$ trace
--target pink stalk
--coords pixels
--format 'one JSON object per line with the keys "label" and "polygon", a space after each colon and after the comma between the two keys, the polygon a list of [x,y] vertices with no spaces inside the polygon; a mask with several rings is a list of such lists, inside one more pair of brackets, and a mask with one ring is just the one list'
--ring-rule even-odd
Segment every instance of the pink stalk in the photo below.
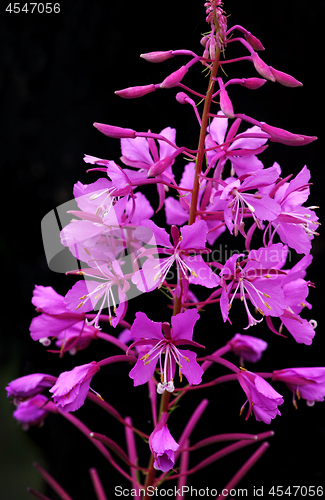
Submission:
{"label": "pink stalk", "polygon": [[257,437],[256,435],[241,433],[229,433],[227,434],[221,434],[209,437],[198,442],[194,445],[182,448],[180,451],[182,452],[187,451],[193,451],[200,448],[213,444],[217,442],[230,441],[235,441],[242,440],[246,439],[256,441]]}
{"label": "pink stalk", "polygon": [[127,351],[128,347],[127,345],[126,345],[117,338],[109,334],[99,331],[96,336],[98,337],[96,338],[100,338],[115,345],[125,352]]}
{"label": "pink stalk", "polygon": [[181,83],[178,86],[191,93],[194,95],[195,95],[201,98],[201,99],[205,99],[205,95],[199,93],[195,91]]}
{"label": "pink stalk", "polygon": [[91,430],[78,419],[70,413],[66,413],[58,412],[83,433],[94,445],[109,462],[115,469],[129,481],[132,482],[131,476],[124,471],[114,460],[109,452],[103,444],[99,442],[94,440],[91,436]]}
{"label": "pink stalk", "polygon": [[190,104],[195,114],[199,124],[201,126],[202,121],[200,115],[198,111],[195,103],[193,99],[191,99],[188,95],[183,92],[179,92],[176,96],[176,100],[181,104]]}
{"label": "pink stalk", "polygon": [[33,463],[34,466],[48,485],[52,487],[52,488],[59,496],[62,500],[72,500],[72,498],[47,471],[37,463]]}
{"label": "pink stalk", "polygon": [[[215,356],[220,357],[222,356],[231,350],[231,346],[227,344],[226,345],[222,347],[215,351],[212,355]],[[204,361],[204,362],[201,366],[201,368],[205,371],[214,363],[211,361]]]}
{"label": "pink stalk", "polygon": [[[245,463],[233,477],[223,490],[223,491],[227,490],[229,492],[233,487],[237,485],[242,478],[243,478],[252,467],[260,458],[268,448],[270,443],[264,442],[258,449]],[[214,500],[221,500],[222,498],[226,498],[229,494],[225,495],[221,494]]]}
{"label": "pink stalk", "polygon": [[[118,420],[119,422],[128,427],[129,426],[126,421],[110,404],[105,401],[101,399],[96,395],[90,392],[88,392],[87,398],[91,400],[93,402],[100,406],[112,416]],[[136,433],[143,437],[143,438],[147,439],[150,437],[145,433],[144,433],[133,427],[132,426],[132,430]]]}
{"label": "pink stalk", "polygon": [[205,360],[212,361],[222,365],[228,368],[232,371],[236,373],[240,373],[240,369],[234,365],[234,364],[229,361],[222,358],[218,356],[213,355],[209,355],[204,357]]}
{"label": "pink stalk", "polygon": [[[180,490],[181,492],[183,488],[187,483],[187,475],[185,474],[188,469],[189,465],[189,455],[190,455],[189,451],[183,451],[181,455],[180,464],[180,473],[183,474],[178,479],[176,491]],[[190,443],[189,439],[186,439],[184,443],[185,448],[189,450],[189,443]],[[175,499],[176,500],[181,500],[183,499],[183,495],[181,495],[177,493]]]}
{"label": "pink stalk", "polygon": [[98,364],[100,367],[118,362],[136,362],[137,360],[134,356],[128,355],[115,355],[117,356],[112,356],[108,358],[106,358],[98,362]]}
{"label": "pink stalk", "polygon": [[224,60],[220,61],[220,66],[223,66],[225,64],[231,63],[244,61],[245,60],[252,61],[252,57],[250,56],[244,56],[240,57],[228,60]]}
{"label": "pink stalk", "polygon": [[152,378],[148,380],[148,386],[149,396],[151,407],[153,422],[153,426],[156,427],[157,423],[157,394],[156,385]]}
{"label": "pink stalk", "polygon": [[[186,474],[192,474],[204,468],[227,455],[237,450],[252,444],[258,441],[265,439],[274,435],[273,431],[266,432],[256,435],[257,439],[255,440],[242,440],[236,443],[232,444],[213,454],[209,457],[205,459],[188,471]],[[165,479],[168,480],[173,477]]]}
{"label": "pink stalk", "polygon": [[[136,464],[138,460],[134,435],[131,429],[132,425],[132,422],[131,417],[126,417],[125,419],[127,423],[128,423],[130,427],[125,427],[125,433],[128,453],[131,463],[132,463]],[[133,479],[132,484],[133,489],[137,488],[138,481],[137,483],[136,469],[134,467],[130,467],[130,473]]]}
{"label": "pink stalk", "polygon": [[255,372],[257,376],[258,375],[263,378],[271,378],[273,377],[273,373],[265,372]]}
{"label": "pink stalk", "polygon": [[[182,394],[189,391],[199,390],[207,388],[216,385],[230,381],[233,381],[238,379],[238,377],[237,372],[236,374],[232,374],[221,376],[207,383],[194,386],[187,386],[183,388],[179,388],[179,389],[176,388],[174,392],[181,392]],[[174,405],[175,401],[174,399],[173,403]]]}
{"label": "pink stalk", "polygon": [[50,498],[37,491],[32,488],[27,488],[28,493],[30,493],[34,496],[40,500],[51,500]]}
{"label": "pink stalk", "polygon": [[89,471],[92,482],[97,498],[97,500],[107,500],[107,498],[103,487],[96,469],[92,467]]}
{"label": "pink stalk", "polygon": [[[189,438],[197,423],[201,416],[205,410],[209,402],[207,399],[204,399],[198,406],[192,415],[185,427],[181,436],[179,440],[179,444],[180,448],[178,449],[181,449],[185,442]],[[175,457],[179,455],[179,451],[177,451],[175,455]]]}
{"label": "pink stalk", "polygon": [[91,432],[90,437],[99,441],[116,453],[122,461],[123,461],[131,468],[133,468],[141,470],[146,470],[142,468],[137,466],[136,464],[131,462],[128,457],[124,450],[111,439],[106,436],[99,433],[97,433]]}

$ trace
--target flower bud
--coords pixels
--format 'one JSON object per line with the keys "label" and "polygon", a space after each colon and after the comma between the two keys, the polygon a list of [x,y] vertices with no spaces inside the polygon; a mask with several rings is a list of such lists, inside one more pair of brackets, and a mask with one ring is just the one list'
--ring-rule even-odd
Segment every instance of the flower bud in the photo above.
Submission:
{"label": "flower bud", "polygon": [[200,41],[200,44],[205,47],[207,43],[207,41],[210,39],[206,36],[203,36]]}
{"label": "flower bud", "polygon": [[266,80],[264,79],[252,77],[253,78],[243,78],[239,84],[249,89],[254,90],[259,88],[263,86],[266,82]]}
{"label": "flower bud", "polygon": [[277,70],[272,67],[269,67],[276,81],[285,86],[290,87],[295,87],[302,86],[303,84],[290,75],[283,72]]}
{"label": "flower bud", "polygon": [[131,129],[118,127],[95,122],[94,124],[93,124],[95,128],[97,128],[100,132],[109,137],[118,139],[123,138],[135,138],[136,136],[136,131],[135,131]]}
{"label": "flower bud", "polygon": [[159,51],[142,54],[139,56],[149,62],[155,63],[159,63],[169,59],[173,57],[173,52],[174,51],[171,50],[167,51]]}
{"label": "flower bud", "polygon": [[168,156],[160,160],[150,167],[148,171],[148,176],[150,177],[158,175],[164,172],[171,164],[173,160],[172,156]]}
{"label": "flower bud", "polygon": [[220,95],[220,107],[223,113],[229,118],[234,118],[234,112],[233,108],[232,103],[226,90],[221,90]]}
{"label": "flower bud", "polygon": [[262,44],[258,38],[253,35],[249,32],[248,31],[245,35],[245,37],[247,41],[251,46],[254,50],[258,51],[265,50],[264,46]]}
{"label": "flower bud", "polygon": [[131,99],[141,97],[147,94],[155,91],[156,89],[154,84],[149,84],[151,85],[139,86],[131,87],[127,88],[117,91],[114,93],[121,97],[127,99]]}
{"label": "flower bud", "polygon": [[176,71],[172,73],[167,77],[164,80],[160,85],[160,88],[171,88],[177,86],[183,78],[188,71],[188,70],[187,66],[182,66]]}
{"label": "flower bud", "polygon": [[261,124],[261,130],[265,132],[270,135],[270,140],[273,142],[277,142],[288,145],[296,146],[305,145],[311,143],[318,138],[315,136],[306,136],[298,134],[294,134],[283,129],[271,126],[265,123]]}
{"label": "flower bud", "polygon": [[176,100],[181,104],[187,104],[189,97],[184,92],[180,92],[176,94]]}
{"label": "flower bud", "polygon": [[276,80],[270,68],[259,56],[255,51],[251,55],[254,66],[256,70],[260,75],[268,80],[275,82]]}
{"label": "flower bud", "polygon": [[170,432],[167,426],[168,414],[167,412],[164,412],[161,417],[160,422],[156,426],[154,430],[149,437],[149,444],[150,450],[154,458],[154,463],[153,465],[156,470],[160,470],[166,472],[173,468],[175,461],[175,451],[177,451],[180,445],[175,441]]}

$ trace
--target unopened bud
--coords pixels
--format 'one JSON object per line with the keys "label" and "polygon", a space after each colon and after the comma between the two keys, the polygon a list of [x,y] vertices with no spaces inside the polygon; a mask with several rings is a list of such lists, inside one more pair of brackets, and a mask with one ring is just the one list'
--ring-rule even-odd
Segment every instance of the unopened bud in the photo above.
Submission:
{"label": "unopened bud", "polygon": [[234,118],[234,112],[232,103],[226,90],[221,90],[220,95],[220,107],[223,113],[229,118]]}
{"label": "unopened bud", "polygon": [[290,87],[295,87],[302,86],[303,84],[290,75],[283,72],[277,70],[272,67],[270,67],[270,69],[276,81],[285,86]]}
{"label": "unopened bud", "polygon": [[259,56],[255,51],[251,55],[254,66],[257,72],[264,78],[273,82],[277,81],[276,80],[270,68]]}
{"label": "unopened bud", "polygon": [[173,52],[174,51],[171,50],[167,51],[159,51],[142,54],[139,56],[147,61],[154,63],[159,63],[169,59],[173,57]]}
{"label": "unopened bud", "polygon": [[259,88],[263,86],[266,82],[266,80],[264,79],[252,77],[253,78],[243,78],[239,84],[249,89],[254,90]]}
{"label": "unopened bud", "polygon": [[93,124],[95,128],[97,128],[100,132],[109,137],[118,139],[123,138],[135,138],[136,136],[136,131],[135,131],[131,129],[118,127],[116,126],[112,126],[95,122],[94,124]]}
{"label": "unopened bud", "polygon": [[180,92],[176,94],[176,98],[177,102],[179,102],[181,104],[186,104],[188,101],[189,97],[184,92]]}
{"label": "unopened bud", "polygon": [[173,158],[169,156],[168,156],[164,158],[158,161],[158,162],[151,166],[148,172],[148,176],[150,177],[158,175],[164,172],[171,164],[173,160]]}
{"label": "unopened bud", "polygon": [[176,71],[172,73],[167,77],[164,80],[160,85],[160,88],[171,88],[177,86],[183,78],[188,71],[188,70],[187,66],[183,66]]}
{"label": "unopened bud", "polygon": [[262,44],[258,38],[253,35],[249,32],[248,31],[245,35],[245,37],[247,41],[251,46],[254,50],[258,51],[265,50],[264,46]]}
{"label": "unopened bud", "polygon": [[116,94],[121,97],[127,99],[131,99],[141,97],[147,94],[155,91],[156,89],[154,84],[149,84],[151,85],[142,86],[138,86],[126,88],[118,91],[115,91],[115,95]]}
{"label": "unopened bud", "polygon": [[305,145],[310,143],[316,140],[318,138],[315,136],[306,136],[299,134],[294,134],[290,132],[283,129],[271,126],[265,123],[261,124],[261,130],[265,132],[270,135],[270,140],[273,142],[277,142],[288,145],[296,146]]}

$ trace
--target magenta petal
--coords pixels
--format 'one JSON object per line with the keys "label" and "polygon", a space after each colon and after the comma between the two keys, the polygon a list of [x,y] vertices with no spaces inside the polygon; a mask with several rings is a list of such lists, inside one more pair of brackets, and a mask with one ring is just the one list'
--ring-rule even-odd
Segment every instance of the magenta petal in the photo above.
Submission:
{"label": "magenta petal", "polygon": [[197,309],[189,309],[184,312],[171,317],[171,324],[173,329],[172,332],[172,341],[184,339],[187,340],[192,340],[193,335],[193,331],[195,324],[200,317]]}
{"label": "magenta petal", "polygon": [[155,361],[145,361],[139,358],[129,374],[129,377],[134,380],[134,386],[142,385],[150,380],[154,373],[156,367],[157,361],[157,357]]}
{"label": "magenta petal", "polygon": [[48,414],[48,412],[43,406],[47,403],[48,399],[47,397],[39,394],[30,399],[26,401],[21,403],[17,408],[13,414],[13,417],[20,423],[27,426],[40,424]]}
{"label": "magenta petal", "polygon": [[74,411],[80,408],[84,402],[88,392],[91,380],[94,374],[100,370],[100,367],[97,362],[92,362],[87,364],[75,367],[73,370],[61,373],[56,383],[50,390],[53,394],[53,399],[61,411],[65,412],[70,411]]}
{"label": "magenta petal", "polygon": [[168,472],[174,465],[175,460],[174,453],[179,447],[178,443],[174,439],[168,429],[167,425],[163,425],[161,429],[154,431],[149,438],[150,448],[155,458],[155,468],[164,472]]}
{"label": "magenta petal", "polygon": [[187,222],[189,218],[189,212],[182,207],[179,201],[172,197],[168,197],[165,201],[165,206],[166,218],[167,224],[171,225],[174,224],[180,226]]}
{"label": "magenta petal", "polygon": [[133,161],[140,161],[145,163],[149,165],[153,164],[153,160],[150,154],[148,142],[146,138],[140,137],[133,138],[135,139],[123,138],[121,140],[121,147],[122,155],[126,158]]}
{"label": "magenta petal", "polygon": [[284,316],[281,316],[281,319],[284,325],[294,338],[297,343],[302,343],[310,346],[315,335],[315,331],[310,323],[305,319],[299,317],[300,321],[298,319],[288,318]]}
{"label": "magenta petal", "polygon": [[[158,140],[159,146],[160,146],[159,153],[160,159],[164,158],[171,155],[175,152],[176,149],[174,148],[166,142],[164,141]],[[164,137],[170,141],[170,142],[175,143],[176,137],[176,129],[169,127],[167,127],[161,131],[159,135],[163,136]]]}
{"label": "magenta petal", "polygon": [[199,220],[189,226],[182,226],[181,231],[182,240],[180,244],[180,249],[199,249],[197,250],[205,249],[206,245],[206,236],[208,229],[206,222],[202,220]]}
{"label": "magenta petal", "polygon": [[250,205],[252,205],[255,211],[254,213],[258,219],[263,220],[272,221],[277,218],[281,211],[281,207],[275,200],[271,198],[267,195],[265,195],[260,199],[253,196],[248,196],[244,194],[243,195],[244,200],[248,199],[247,200]]}
{"label": "magenta petal", "polygon": [[133,340],[139,340],[144,338],[161,340],[165,338],[162,333],[162,322],[156,322],[152,321],[147,317],[145,313],[141,312],[136,312],[136,318],[131,328],[131,332]]}
{"label": "magenta petal", "polygon": [[59,295],[51,286],[46,287],[42,286],[35,285],[33,293],[32,304],[39,309],[49,314],[61,314],[66,312],[67,310],[65,305],[63,296]]}
{"label": "magenta petal", "polygon": [[212,139],[219,145],[223,143],[225,139],[226,132],[228,127],[228,118],[226,118],[223,112],[219,110],[218,114],[218,117],[213,118],[213,119],[209,125],[207,130],[211,135]]}
{"label": "magenta petal", "polygon": [[172,247],[169,236],[165,229],[158,227],[153,221],[149,220],[145,220],[134,232],[135,237],[141,241],[153,245],[157,245],[165,247],[170,248]]}
{"label": "magenta petal", "polygon": [[8,384],[6,388],[8,397],[21,398],[23,399],[32,397],[41,392],[46,388],[51,386],[56,382],[56,378],[46,374],[38,373],[27,375],[14,380]]}
{"label": "magenta petal", "polygon": [[182,259],[189,267],[192,273],[189,279],[191,283],[195,284],[199,284],[208,288],[213,288],[219,285],[220,279],[218,275],[213,272],[213,269],[208,266],[204,261],[201,255],[195,255],[193,256],[183,256]]}
{"label": "magenta petal", "polygon": [[[101,282],[80,280],[81,281],[76,282],[66,295],[64,301],[68,309],[75,312],[78,308],[78,312],[86,312],[90,311],[94,309],[100,297],[106,290],[103,288],[93,295],[90,299],[86,300],[86,296],[98,288],[101,284]],[[98,295],[97,299],[93,298]],[[80,304],[84,304],[81,307]]]}
{"label": "magenta petal", "polygon": [[223,288],[220,300],[220,307],[223,319],[223,320],[225,323],[228,319],[229,313],[229,299],[228,294]]}
{"label": "magenta petal", "polygon": [[200,365],[196,361],[197,354],[189,350],[185,350],[179,349],[180,354],[189,360],[188,362],[186,359],[181,358],[181,365],[180,372],[185,376],[187,380],[190,385],[196,385],[200,384],[202,380],[202,376],[204,372]]}

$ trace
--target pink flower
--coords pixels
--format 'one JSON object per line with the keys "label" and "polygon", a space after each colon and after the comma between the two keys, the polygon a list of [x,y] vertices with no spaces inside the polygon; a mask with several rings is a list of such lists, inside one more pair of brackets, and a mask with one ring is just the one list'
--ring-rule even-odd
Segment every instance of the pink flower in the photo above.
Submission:
{"label": "pink flower", "polygon": [[88,364],[77,366],[73,370],[61,373],[56,383],[50,390],[53,394],[53,399],[59,409],[63,412],[75,411],[83,405],[87,395],[92,377],[101,369],[97,362],[94,361]]}
{"label": "pink flower", "polygon": [[267,343],[261,339],[257,338],[247,335],[242,335],[238,333],[227,343],[231,346],[231,349],[236,355],[240,357],[240,363],[242,366],[244,360],[251,362],[257,362],[262,357],[262,352],[268,347]]}
{"label": "pink flower", "polygon": [[57,343],[60,347],[62,352],[86,348],[94,337],[95,338],[97,331],[94,327],[86,325],[86,318],[84,313],[70,311],[65,304],[64,297],[60,295],[51,287],[47,287],[35,285],[32,302],[42,314],[32,319],[30,327],[30,335],[33,340],[38,340],[46,346],[50,345],[51,341],[50,338],[57,338]]}
{"label": "pink flower", "polygon": [[[174,224],[180,226],[187,222],[189,217],[192,195],[189,191],[185,196],[181,196],[177,199],[173,197],[167,197],[165,201],[165,208],[167,224],[172,225]],[[225,226],[223,223],[223,211],[226,201],[219,198],[212,204],[207,202],[205,208],[208,212],[210,212],[219,210],[221,215],[209,216],[205,221],[209,230],[207,234],[207,242],[211,245],[213,245],[215,241],[225,230]],[[195,162],[190,162],[185,167],[179,186],[180,187],[193,190],[195,170]],[[198,210],[202,209],[200,206],[203,194],[207,190],[200,189],[198,197]],[[206,188],[206,184],[205,180],[201,180],[201,188]]]}
{"label": "pink flower", "polygon": [[[137,178],[140,174],[143,180],[153,171],[154,165],[159,164],[164,160],[166,160],[165,170],[154,177],[165,179],[165,181],[172,182],[174,178],[171,167],[174,162],[174,159],[169,160],[178,149],[176,145],[174,147],[162,140],[158,140],[158,148],[156,142],[152,139],[147,139],[143,137],[137,137],[133,139],[121,139],[121,147],[122,155],[121,160],[125,165],[140,169],[137,173]],[[170,143],[175,144],[176,136],[176,130],[170,127],[166,127],[159,134],[167,139]],[[159,196],[159,209],[162,207],[165,199],[165,187],[161,184],[157,183],[157,189]],[[133,171],[127,170],[129,178]]]}
{"label": "pink flower", "polygon": [[246,417],[246,421],[251,414],[253,412],[257,421],[262,421],[265,423],[270,424],[271,420],[272,419],[281,414],[278,408],[284,401],[282,396],[273,389],[272,386],[261,377],[252,372],[245,370],[241,370],[238,374],[238,380],[248,399],[247,400],[242,407],[240,413],[242,413],[247,402],[250,403]]}
{"label": "pink flower", "polygon": [[160,422],[156,426],[154,430],[151,434],[149,438],[149,445],[151,452],[154,457],[154,468],[161,471],[166,472],[173,468],[175,461],[175,452],[179,448],[179,444],[175,441],[170,432],[167,426],[168,413],[164,412],[161,417]]}
{"label": "pink flower", "polygon": [[[210,168],[216,166],[216,173],[214,177],[218,178],[222,172],[228,158],[231,163],[231,175],[237,174],[238,176],[249,173],[262,170],[264,167],[262,162],[258,159],[256,155],[262,152],[266,147],[267,138],[263,137],[255,137],[253,136],[261,134],[261,129],[257,126],[248,129],[242,133],[240,138],[236,139],[236,134],[242,119],[237,119],[227,133],[228,123],[228,119],[222,111],[218,111],[218,117],[213,118],[207,130],[206,147],[211,148],[216,147],[216,149],[207,151],[207,159]],[[230,144],[226,142],[232,139],[234,139]],[[224,146],[217,148],[217,145]]]}
{"label": "pink flower", "polygon": [[[181,291],[180,280],[185,279],[194,284],[200,284],[208,288],[215,288],[219,283],[219,278],[204,261],[201,255],[192,255],[201,252],[210,252],[206,248],[206,237],[208,230],[207,225],[204,221],[200,220],[189,226],[183,226],[180,230],[181,236],[177,227],[172,225],[171,232],[173,241],[173,245],[165,229],[159,227],[150,220],[146,220],[135,231],[135,237],[147,243],[155,245],[154,251],[167,254],[170,256],[162,259],[152,258],[146,260],[143,265],[141,271],[136,271],[132,278],[132,282],[143,292],[151,291],[162,285],[167,276],[171,266],[175,263],[177,267],[177,277],[176,296],[180,296]],[[157,249],[156,245],[161,247]]]}
{"label": "pink flower", "polygon": [[250,191],[258,189],[266,185],[272,184],[279,178],[279,169],[277,164],[269,168],[259,171],[258,174],[245,175],[243,182],[238,178],[234,180],[228,180],[221,192],[216,192],[214,197],[220,196],[220,200],[226,200],[227,202],[224,211],[224,219],[231,234],[237,235],[239,231],[245,238],[244,223],[244,217],[249,213],[254,220],[258,228],[262,227],[261,222],[265,220],[272,221],[280,214],[281,208],[277,202],[267,194],[262,193],[258,191],[251,193]]}
{"label": "pink flower", "polygon": [[[276,219],[272,221],[272,225],[283,243],[294,249],[298,253],[308,254],[311,249],[311,242],[314,236],[318,234],[316,231],[319,225],[318,218],[312,208],[316,207],[305,207],[301,205],[308,200],[310,192],[309,185],[310,173],[306,166],[290,182],[282,183],[278,186],[276,185],[261,189],[263,190],[273,191],[274,195],[274,200],[280,205],[281,210]],[[270,227],[268,226],[265,231]]]}
{"label": "pink flower", "polygon": [[293,403],[296,408],[297,406],[295,396],[297,395],[298,399],[302,398],[306,400],[308,405],[312,406],[315,401],[324,401],[325,395],[325,367],[307,367],[303,368],[293,368],[278,370],[274,370],[273,373],[272,380],[284,382],[293,393]]}
{"label": "pink flower", "polygon": [[[264,248],[250,251],[246,259],[241,261],[237,260],[244,254],[235,254],[227,260],[220,274],[221,280],[220,284],[223,288],[220,301],[220,307],[224,321],[227,321],[229,313],[232,303],[235,298],[239,298],[243,301],[248,317],[248,325],[245,329],[250,327],[261,321],[254,318],[251,313],[248,306],[247,299],[249,299],[262,315],[280,317],[283,313],[285,308],[284,299],[284,294],[281,286],[283,278],[287,273],[280,271],[286,260],[288,249],[280,243]],[[230,280],[229,284],[225,283]]]}
{"label": "pink flower", "polygon": [[48,412],[45,407],[46,403],[48,402],[48,398],[45,396],[39,394],[24,402],[20,403],[16,410],[14,411],[13,416],[22,426],[24,430],[28,430],[29,426],[38,425],[42,425],[44,420],[48,414]]}
{"label": "pink flower", "polygon": [[39,373],[35,373],[33,374],[27,375],[14,380],[8,384],[6,388],[8,397],[13,397],[17,400],[21,401],[25,399],[30,398],[42,392],[45,388],[52,387],[55,383],[57,379],[50,375]]}
{"label": "pink flower", "polygon": [[[126,292],[129,290],[130,286],[124,275],[118,262],[113,255],[107,252],[105,260],[101,262],[93,258],[94,269],[91,268],[78,271],[79,274],[96,278],[101,281],[85,280],[76,282],[66,295],[64,302],[69,310],[74,310],[79,309],[83,312],[91,311],[96,308],[97,302],[102,299],[96,315],[94,319],[87,324],[92,325],[97,329],[101,328],[98,326],[99,317],[105,305],[107,304],[111,326],[117,327],[118,322],[125,316],[127,305],[127,299]],[[118,295],[118,299],[114,297],[113,287],[117,288]],[[111,308],[114,311],[115,317],[113,317]]]}
{"label": "pink flower", "polygon": [[[130,334],[136,341],[128,348],[130,349],[135,346],[153,346],[149,349],[142,349],[143,356],[139,357],[136,364],[132,369],[129,375],[134,381],[134,385],[136,386],[146,383],[153,375],[159,359],[159,364],[161,381],[158,385],[157,392],[161,394],[166,390],[169,392],[174,392],[174,378],[176,367],[178,365],[180,380],[183,374],[191,385],[197,385],[201,383],[203,371],[201,367],[196,361],[196,353],[189,350],[178,349],[178,345],[190,345],[198,347],[205,347],[192,340],[194,326],[199,317],[199,315],[196,309],[191,309],[171,317],[171,327],[168,323],[154,322],[149,320],[145,314],[141,312],[136,312],[136,318],[131,328]],[[164,353],[164,361],[161,359]]]}

